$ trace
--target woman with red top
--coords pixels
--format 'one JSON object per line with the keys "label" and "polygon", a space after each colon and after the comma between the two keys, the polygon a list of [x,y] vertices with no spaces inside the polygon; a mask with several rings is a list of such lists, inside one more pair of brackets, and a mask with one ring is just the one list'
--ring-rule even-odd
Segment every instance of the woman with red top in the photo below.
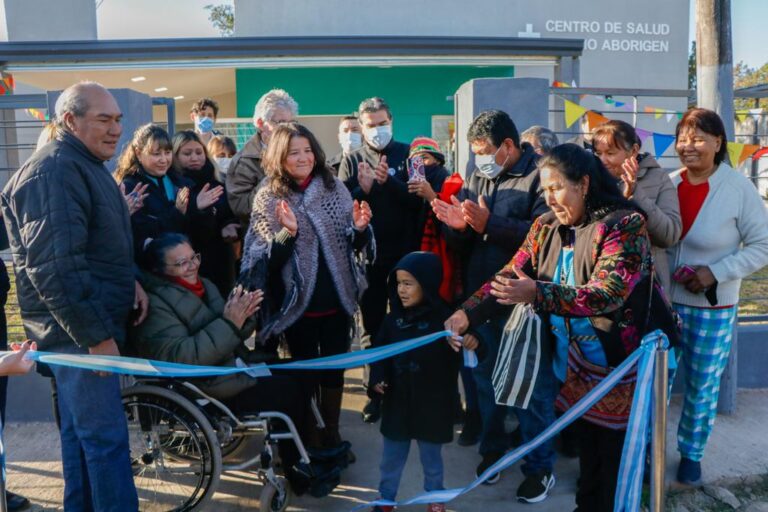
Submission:
{"label": "woman with red top", "polygon": [[[366,202],[358,203],[327,166],[325,156],[315,136],[303,125],[288,123],[275,128],[262,162],[266,173],[265,182],[255,196],[250,224],[244,242],[240,280],[251,289],[266,288],[265,313],[259,335],[262,341],[283,333],[293,359],[308,359],[345,353],[349,349],[351,320],[366,285],[364,259],[359,253],[373,240],[369,226],[372,211]],[[325,425],[324,439],[309,439],[308,444],[339,445],[339,423],[344,381],[343,370],[312,373],[305,383],[313,388],[320,384],[320,409]]]}
{"label": "woman with red top", "polygon": [[681,419],[678,429],[678,448],[682,456],[676,479],[682,483],[696,485],[701,479],[701,459],[716,416],[720,377],[728,360],[742,279],[768,264],[768,212],[755,186],[744,176],[725,164],[727,138],[723,122],[715,112],[698,108],[687,111],[676,128],[676,150],[684,167],[671,176],[678,193],[682,223],[682,240],[668,251],[670,267],[674,271],[670,297],[683,322],[682,359],[685,370],[685,394]]}

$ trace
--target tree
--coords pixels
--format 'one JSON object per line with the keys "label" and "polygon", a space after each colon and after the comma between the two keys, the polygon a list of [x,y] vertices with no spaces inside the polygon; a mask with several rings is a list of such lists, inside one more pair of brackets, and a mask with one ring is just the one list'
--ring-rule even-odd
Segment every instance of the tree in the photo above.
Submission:
{"label": "tree", "polygon": [[[764,64],[759,68],[751,68],[743,62],[739,62],[734,67],[734,89],[738,89],[757,85],[768,84],[768,62]],[[735,99],[735,109],[745,109],[756,108],[754,99],[748,98]],[[764,108],[768,106],[768,99],[761,97],[759,106]]]}
{"label": "tree", "polygon": [[695,40],[691,42],[691,48],[688,59],[688,90],[695,90],[697,85],[696,78],[696,42]]}
{"label": "tree", "polygon": [[220,34],[225,37],[229,37],[234,35],[234,5],[221,4],[217,5],[209,4],[204,7],[204,9],[209,11],[209,19],[215,28],[219,30]]}

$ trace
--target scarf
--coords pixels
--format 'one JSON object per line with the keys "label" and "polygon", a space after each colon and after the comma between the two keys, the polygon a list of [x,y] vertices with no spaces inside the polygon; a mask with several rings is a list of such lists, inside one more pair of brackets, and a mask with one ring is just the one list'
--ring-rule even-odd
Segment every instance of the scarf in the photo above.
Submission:
{"label": "scarf", "polygon": [[291,190],[286,197],[277,197],[267,182],[261,187],[254,198],[250,224],[243,244],[240,283],[251,289],[265,286],[265,273],[272,242],[276,234],[282,229],[275,216],[277,201],[286,200],[297,218],[299,234],[295,241],[294,251],[289,261],[281,270],[282,285],[285,292],[283,302],[278,308],[274,305],[263,306],[262,328],[259,332],[259,338],[263,340],[280,333],[297,321],[304,313],[310,301],[317,279],[319,251],[323,254],[344,311],[351,316],[356,311],[358,301],[367,287],[365,265],[375,257],[375,245],[372,240],[361,254],[356,254],[352,246],[354,231],[352,215],[352,197],[341,181],[335,178],[335,188],[328,190],[323,179],[311,179],[304,190]]}
{"label": "scarf", "polygon": [[179,277],[175,276],[164,276],[167,280],[174,284],[178,285],[188,290],[198,297],[202,299],[205,294],[205,290],[203,282],[199,277],[196,283],[192,284],[185,280]]}

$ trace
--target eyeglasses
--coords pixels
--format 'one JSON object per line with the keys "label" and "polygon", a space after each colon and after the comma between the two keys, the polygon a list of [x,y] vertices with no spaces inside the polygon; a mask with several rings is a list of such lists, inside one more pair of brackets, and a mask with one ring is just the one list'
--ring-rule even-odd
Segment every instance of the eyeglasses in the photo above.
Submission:
{"label": "eyeglasses", "polygon": [[177,261],[176,263],[169,264],[168,266],[186,271],[192,268],[199,266],[201,261],[201,257],[200,253],[195,253],[191,258]]}

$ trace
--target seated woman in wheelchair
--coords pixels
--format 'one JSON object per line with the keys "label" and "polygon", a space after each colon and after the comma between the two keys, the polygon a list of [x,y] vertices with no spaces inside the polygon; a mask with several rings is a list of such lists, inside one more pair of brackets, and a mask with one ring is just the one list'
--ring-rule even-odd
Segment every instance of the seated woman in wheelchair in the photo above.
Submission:
{"label": "seated woman in wheelchair", "polygon": [[[238,357],[248,361],[248,351],[243,342],[255,328],[255,314],[264,298],[261,290],[247,292],[237,286],[225,301],[211,281],[199,277],[200,255],[195,253],[188,239],[183,235],[176,233],[166,233],[152,240],[145,248],[144,266],[147,271],[143,283],[150,300],[149,312],[146,320],[130,332],[130,343],[139,356],[151,359],[193,365],[218,366],[234,366]],[[221,401],[237,415],[253,414],[263,411],[279,411],[289,416],[301,433],[309,400],[299,383],[289,375],[274,375],[270,377],[255,379],[243,373],[194,380],[195,384],[205,393]],[[288,440],[279,442],[279,449],[286,476],[294,489],[299,494],[314,482],[335,469],[325,464],[302,464],[295,442]],[[327,459],[329,453],[322,453],[322,458]]]}

